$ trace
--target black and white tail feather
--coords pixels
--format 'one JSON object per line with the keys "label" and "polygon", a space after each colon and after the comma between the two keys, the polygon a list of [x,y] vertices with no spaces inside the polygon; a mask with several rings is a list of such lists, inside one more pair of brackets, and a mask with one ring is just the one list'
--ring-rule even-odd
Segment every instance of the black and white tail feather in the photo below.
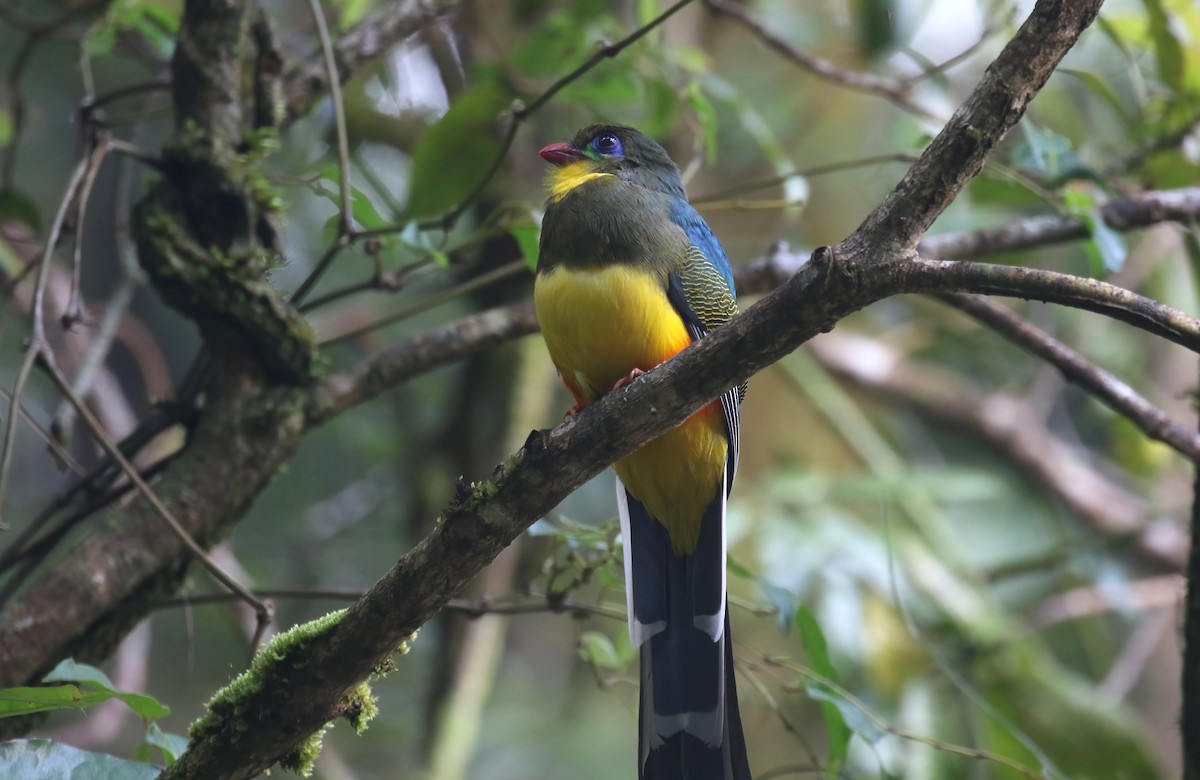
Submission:
{"label": "black and white tail feather", "polygon": [[[744,385],[729,390],[720,397],[730,443],[722,480],[702,519],[696,548],[690,555],[676,555],[666,529],[617,481],[617,500],[624,542],[627,603],[631,644],[641,650],[638,773],[639,780],[751,780],[737,699],[727,605],[726,556],[726,506],[736,467],[739,440],[738,409],[745,392]],[[688,325],[695,340],[704,335],[703,329]]]}

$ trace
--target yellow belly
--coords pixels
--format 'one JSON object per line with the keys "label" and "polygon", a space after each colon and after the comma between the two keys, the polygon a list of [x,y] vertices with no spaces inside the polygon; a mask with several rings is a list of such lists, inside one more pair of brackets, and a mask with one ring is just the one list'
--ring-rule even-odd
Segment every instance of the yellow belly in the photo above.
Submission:
{"label": "yellow belly", "polygon": [[[549,353],[579,404],[590,404],[635,368],[649,370],[687,346],[691,339],[681,318],[671,305],[658,278],[631,266],[614,266],[595,269],[568,269],[561,266],[539,274],[534,290],[538,317]],[[668,531],[678,554],[694,550],[703,511],[718,493],[727,448],[723,418],[715,401],[669,432],[618,462],[614,467],[623,484]]]}

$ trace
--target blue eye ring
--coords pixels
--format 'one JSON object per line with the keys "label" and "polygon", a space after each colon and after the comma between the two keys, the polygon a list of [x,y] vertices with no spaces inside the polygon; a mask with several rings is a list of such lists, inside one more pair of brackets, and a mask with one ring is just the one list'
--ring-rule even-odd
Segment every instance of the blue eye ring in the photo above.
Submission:
{"label": "blue eye ring", "polygon": [[591,145],[593,149],[599,153],[606,156],[619,156],[623,154],[623,148],[620,139],[613,133],[607,131],[596,136],[593,140]]}

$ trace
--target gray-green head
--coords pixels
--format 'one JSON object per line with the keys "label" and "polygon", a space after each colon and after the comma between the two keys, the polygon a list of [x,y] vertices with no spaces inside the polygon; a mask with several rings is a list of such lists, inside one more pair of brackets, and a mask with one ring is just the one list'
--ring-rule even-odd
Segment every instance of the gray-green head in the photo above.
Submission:
{"label": "gray-green head", "polygon": [[590,163],[587,173],[614,174],[622,179],[649,189],[684,197],[685,193],[678,168],[662,146],[646,135],[631,127],[614,124],[596,124],[581,129],[571,141],[548,145],[539,152],[542,158],[554,165],[561,167],[582,163]]}

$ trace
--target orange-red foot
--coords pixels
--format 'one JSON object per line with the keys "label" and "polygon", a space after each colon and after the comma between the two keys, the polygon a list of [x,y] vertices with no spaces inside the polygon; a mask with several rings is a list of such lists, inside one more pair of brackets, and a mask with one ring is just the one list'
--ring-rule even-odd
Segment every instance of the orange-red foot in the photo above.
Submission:
{"label": "orange-red foot", "polygon": [[574,416],[580,412],[585,408],[583,404],[579,404],[577,403],[567,410],[564,415],[564,419]]}
{"label": "orange-red foot", "polygon": [[638,378],[646,374],[647,372],[639,368],[634,368],[629,374],[616,382],[613,387],[614,391],[629,385]]}

